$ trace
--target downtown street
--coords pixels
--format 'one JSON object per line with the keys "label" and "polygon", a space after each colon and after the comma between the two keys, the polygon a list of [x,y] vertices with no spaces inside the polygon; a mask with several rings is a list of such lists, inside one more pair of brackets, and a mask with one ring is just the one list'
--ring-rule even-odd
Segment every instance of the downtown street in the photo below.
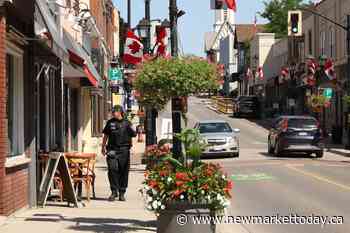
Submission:
{"label": "downtown street", "polygon": [[[280,157],[276,157],[267,153],[267,140],[268,130],[261,126],[258,121],[251,121],[243,118],[238,119],[228,115],[218,113],[210,109],[210,100],[192,97],[189,101],[189,106],[188,121],[189,127],[193,127],[196,122],[204,120],[224,120],[230,123],[231,127],[240,129],[240,158],[211,158],[207,161],[221,164],[227,173],[234,181],[233,197],[228,213],[233,216],[272,216],[276,215],[287,216],[294,214],[301,216],[340,216],[344,218],[344,224],[323,226],[315,224],[311,225],[295,225],[273,224],[269,225],[259,224],[243,224],[239,227],[235,225],[226,225],[226,232],[267,233],[278,233],[285,232],[292,233],[303,232],[312,233],[347,232],[350,226],[348,220],[350,216],[350,205],[348,205],[350,188],[350,157],[343,156],[335,153],[325,152],[323,159],[317,159],[301,154],[286,154]],[[170,116],[169,111],[164,111],[159,118],[166,118]]]}

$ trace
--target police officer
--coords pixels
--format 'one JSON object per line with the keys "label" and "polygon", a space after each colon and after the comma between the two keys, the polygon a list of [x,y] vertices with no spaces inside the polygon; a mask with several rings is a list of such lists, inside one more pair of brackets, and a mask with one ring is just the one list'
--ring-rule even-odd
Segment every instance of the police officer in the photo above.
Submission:
{"label": "police officer", "polygon": [[128,177],[130,165],[130,149],[132,146],[132,137],[136,137],[136,133],[132,127],[131,123],[124,117],[124,112],[122,106],[117,105],[112,108],[112,112],[113,118],[107,121],[106,125],[103,131],[102,154],[107,157],[108,177],[112,194],[111,194],[108,201],[113,201],[119,196],[119,201],[125,201],[125,194],[128,183]]}

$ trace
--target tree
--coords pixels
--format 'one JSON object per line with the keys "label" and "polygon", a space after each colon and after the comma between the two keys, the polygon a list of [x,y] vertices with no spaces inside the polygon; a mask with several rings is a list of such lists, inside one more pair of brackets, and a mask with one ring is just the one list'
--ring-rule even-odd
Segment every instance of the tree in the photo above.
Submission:
{"label": "tree", "polygon": [[304,0],[273,0],[269,1],[264,1],[265,8],[263,12],[259,14],[270,22],[265,26],[266,32],[275,33],[277,38],[281,38],[282,37],[287,36],[288,20],[288,11],[297,9],[297,8],[309,6],[314,3],[310,2],[307,5]]}

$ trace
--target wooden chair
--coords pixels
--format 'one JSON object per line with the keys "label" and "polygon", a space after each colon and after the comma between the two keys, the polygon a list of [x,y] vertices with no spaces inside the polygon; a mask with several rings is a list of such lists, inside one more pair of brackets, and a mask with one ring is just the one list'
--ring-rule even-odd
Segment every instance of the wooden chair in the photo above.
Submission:
{"label": "wooden chair", "polygon": [[[61,178],[59,172],[56,172],[53,179],[53,185],[51,188],[51,192],[53,189],[57,189],[60,202],[63,202],[63,183]],[[46,167],[48,160],[48,154],[46,153],[39,153],[38,157],[39,159],[39,163],[41,171],[41,177],[44,175]]]}
{"label": "wooden chair", "polygon": [[90,201],[91,190],[94,198],[96,198],[95,191],[95,181],[96,177],[95,172],[96,154],[94,153],[84,153],[76,152],[74,153],[68,153],[65,155],[68,161],[70,171],[75,189],[77,189],[78,185],[80,184],[85,186],[87,200]]}

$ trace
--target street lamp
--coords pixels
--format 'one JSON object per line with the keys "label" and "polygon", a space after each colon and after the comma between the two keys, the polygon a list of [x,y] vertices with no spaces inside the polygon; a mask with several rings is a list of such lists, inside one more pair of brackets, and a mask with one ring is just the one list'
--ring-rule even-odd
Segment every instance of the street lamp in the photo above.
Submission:
{"label": "street lamp", "polygon": [[144,53],[147,54],[149,53],[149,42],[150,40],[149,35],[150,25],[151,27],[149,20],[146,19],[146,18],[142,18],[144,19],[140,20],[137,26],[138,33],[140,38],[142,39],[144,46]]}

